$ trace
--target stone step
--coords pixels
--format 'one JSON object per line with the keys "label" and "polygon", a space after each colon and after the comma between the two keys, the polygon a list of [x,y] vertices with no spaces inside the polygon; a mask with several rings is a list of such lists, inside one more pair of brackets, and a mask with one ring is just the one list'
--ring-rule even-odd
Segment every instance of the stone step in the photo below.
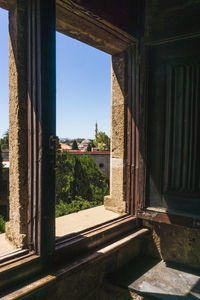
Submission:
{"label": "stone step", "polygon": [[[113,289],[116,294],[117,288],[119,297],[115,299],[135,299],[139,300],[142,299],[149,300],[147,299],[166,300],[184,300],[200,299],[200,272],[192,270],[182,267],[173,265],[157,259],[146,256],[140,255],[128,264],[123,267],[116,273],[110,275],[105,289],[109,290]],[[122,298],[119,291],[124,292],[124,296]]]}

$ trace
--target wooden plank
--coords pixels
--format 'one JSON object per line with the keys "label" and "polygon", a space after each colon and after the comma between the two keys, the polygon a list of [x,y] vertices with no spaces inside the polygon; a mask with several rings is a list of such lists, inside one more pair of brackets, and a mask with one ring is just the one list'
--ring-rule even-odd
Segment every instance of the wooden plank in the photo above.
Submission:
{"label": "wooden plank", "polygon": [[24,282],[24,281],[41,272],[42,266],[43,266],[39,257],[31,253],[26,255],[22,258],[16,258],[4,264],[0,269],[0,296],[13,286],[20,282],[20,281]]}
{"label": "wooden plank", "polygon": [[0,0],[0,8],[2,8],[8,10],[12,8],[13,8],[15,3],[14,2],[16,1],[12,0]]}
{"label": "wooden plank", "polygon": [[138,215],[137,213],[138,218],[145,220],[153,221],[155,222],[169,224],[176,225],[193,228],[200,228],[200,219],[199,217],[194,215],[188,216],[178,214],[174,213],[173,214],[168,212],[164,213],[159,212],[150,210],[144,210],[142,211],[138,211]]}
{"label": "wooden plank", "polygon": [[72,1],[57,1],[56,12],[56,28],[58,31],[63,33],[88,44],[98,49],[106,52],[112,55],[125,51],[129,46],[131,41],[134,42],[135,40],[132,36],[120,29],[107,22],[101,18],[83,8]]}

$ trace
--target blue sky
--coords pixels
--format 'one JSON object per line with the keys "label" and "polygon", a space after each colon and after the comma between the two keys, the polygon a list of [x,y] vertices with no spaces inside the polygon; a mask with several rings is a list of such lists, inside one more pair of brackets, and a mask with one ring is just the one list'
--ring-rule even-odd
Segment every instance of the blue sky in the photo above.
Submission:
{"label": "blue sky", "polygon": [[8,90],[8,14],[6,10],[0,9],[0,138],[5,132],[9,126],[9,122],[8,109],[9,105]]}
{"label": "blue sky", "polygon": [[70,38],[57,32],[56,37],[57,88],[57,135],[61,137],[67,137],[71,138],[76,137],[94,138],[94,130],[95,122],[98,122],[99,131],[104,131],[110,135],[110,81],[111,59],[110,55],[96,49],[78,41]]}
{"label": "blue sky", "polygon": [[[57,105],[57,135],[60,137],[74,138],[79,137],[90,138],[94,138],[94,129],[95,123],[97,120],[99,130],[105,132],[110,136],[110,81],[111,57],[107,54],[78,41],[56,32],[56,77],[57,93],[56,97]],[[0,120],[0,138],[8,128],[9,121],[8,120],[8,17],[6,11],[0,9],[0,97],[1,101]]]}

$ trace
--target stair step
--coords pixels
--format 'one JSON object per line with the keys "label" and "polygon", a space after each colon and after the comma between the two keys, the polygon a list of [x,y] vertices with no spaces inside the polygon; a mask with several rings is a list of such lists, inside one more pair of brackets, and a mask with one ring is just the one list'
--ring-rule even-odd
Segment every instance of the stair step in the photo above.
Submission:
{"label": "stair step", "polygon": [[111,284],[127,290],[133,295],[138,295],[138,299],[142,299],[177,300],[181,299],[183,300],[196,299],[200,299],[200,272],[199,272],[182,267],[173,265],[147,256],[140,255],[131,262],[123,267],[116,273],[109,276],[109,281]]}

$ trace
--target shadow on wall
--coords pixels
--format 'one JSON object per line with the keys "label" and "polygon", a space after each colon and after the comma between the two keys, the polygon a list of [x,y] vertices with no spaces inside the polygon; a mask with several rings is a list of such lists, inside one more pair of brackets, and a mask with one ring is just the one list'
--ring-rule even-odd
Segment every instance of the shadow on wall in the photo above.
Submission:
{"label": "shadow on wall", "polygon": [[165,224],[160,224],[155,222],[147,221],[143,221],[144,226],[151,228],[152,234],[149,238],[148,244],[144,252],[154,257],[158,257],[162,259],[167,262],[170,262],[196,269],[200,269],[200,229],[194,229],[181,226]]}

